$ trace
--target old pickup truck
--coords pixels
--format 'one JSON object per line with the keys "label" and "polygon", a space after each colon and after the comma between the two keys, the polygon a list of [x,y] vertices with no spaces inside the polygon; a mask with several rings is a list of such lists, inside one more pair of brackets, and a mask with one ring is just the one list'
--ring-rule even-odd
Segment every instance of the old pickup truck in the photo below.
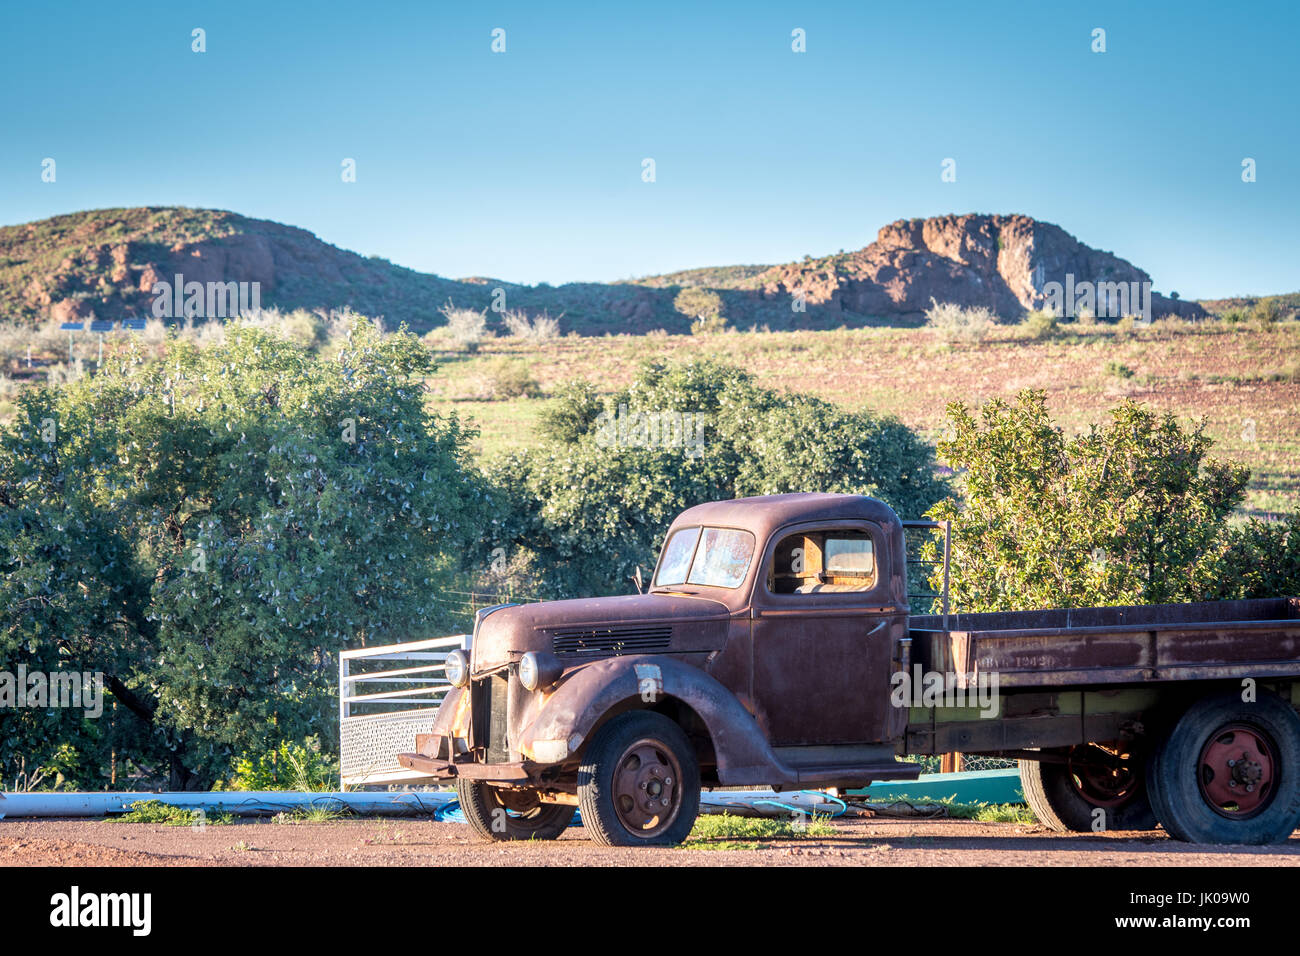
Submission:
{"label": "old pickup truck", "polygon": [[470,652],[454,651],[445,664],[451,685],[432,726],[399,761],[408,768],[456,782],[464,814],[477,833],[488,839],[556,838],[579,807],[586,833],[604,845],[660,845],[681,842],[694,825],[702,787],[853,788],[878,780],[913,780],[921,769],[909,756],[962,752],[1018,760],[1026,799],[1044,823],[1065,830],[1164,828],[1175,839],[1205,843],[1257,844],[1285,840],[1300,822],[1300,602],[1293,598],[1177,605],[920,616],[910,614],[904,522],[883,502],[859,495],[792,494],[707,503],[685,510],[670,526],[648,593],[495,607],[478,611]]}

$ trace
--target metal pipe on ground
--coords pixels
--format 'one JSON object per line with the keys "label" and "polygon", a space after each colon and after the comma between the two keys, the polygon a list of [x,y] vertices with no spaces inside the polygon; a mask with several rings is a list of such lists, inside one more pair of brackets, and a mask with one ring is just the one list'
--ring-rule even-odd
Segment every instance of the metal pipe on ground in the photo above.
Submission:
{"label": "metal pipe on ground", "polygon": [[130,812],[132,803],[154,801],[179,808],[227,813],[239,816],[262,816],[304,809],[323,808],[351,811],[363,815],[417,815],[437,812],[456,799],[455,794],[448,791],[364,792],[217,791],[213,792],[62,792],[0,793],[0,818],[41,817],[100,817]]}
{"label": "metal pipe on ground", "polygon": [[[263,816],[303,809],[324,808],[347,810],[365,816],[402,816],[438,814],[458,799],[453,791],[355,792],[218,791],[171,793],[123,792],[62,792],[0,793],[0,817],[99,817],[128,813],[132,803],[155,800],[171,806],[246,816]],[[950,798],[959,803],[1023,803],[1018,773],[1013,769],[944,774],[923,775],[912,782],[880,782],[845,794],[851,799],[873,801],[903,798],[941,800]],[[840,812],[844,805],[816,791],[716,790],[701,793],[701,813],[727,813],[787,817],[793,809],[819,814]]]}

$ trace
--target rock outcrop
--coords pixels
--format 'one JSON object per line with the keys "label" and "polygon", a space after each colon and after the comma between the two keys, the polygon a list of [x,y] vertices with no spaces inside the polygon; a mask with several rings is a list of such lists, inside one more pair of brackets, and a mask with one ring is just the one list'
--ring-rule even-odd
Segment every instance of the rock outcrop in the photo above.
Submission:
{"label": "rock outcrop", "polygon": [[[858,252],[772,268],[755,279],[765,297],[781,297],[803,292],[806,303],[872,316],[919,316],[934,300],[970,306],[985,306],[1008,319],[1049,304],[1050,283],[1149,283],[1149,274],[1115,255],[1086,246],[1057,226],[1022,215],[982,215],[972,214],[897,221],[881,228],[876,241]],[[1173,314],[1196,318],[1207,314],[1196,304],[1153,294],[1150,308],[1154,316]]]}

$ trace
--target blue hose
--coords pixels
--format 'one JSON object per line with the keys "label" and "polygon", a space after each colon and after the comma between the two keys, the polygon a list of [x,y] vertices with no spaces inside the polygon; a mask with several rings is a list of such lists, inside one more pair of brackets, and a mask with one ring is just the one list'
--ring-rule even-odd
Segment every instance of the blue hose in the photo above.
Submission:
{"label": "blue hose", "polygon": [[[468,823],[458,801],[453,800],[433,812],[433,819],[439,822],[448,822],[462,824]],[[575,809],[573,818],[569,826],[581,826],[580,813]]]}

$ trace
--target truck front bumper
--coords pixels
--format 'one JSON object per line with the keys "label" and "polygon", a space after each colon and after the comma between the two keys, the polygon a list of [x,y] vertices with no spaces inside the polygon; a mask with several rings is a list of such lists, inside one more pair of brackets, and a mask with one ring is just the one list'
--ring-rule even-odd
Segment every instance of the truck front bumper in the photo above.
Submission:
{"label": "truck front bumper", "polygon": [[398,763],[404,767],[442,779],[452,779],[458,777],[476,781],[518,783],[527,781],[532,777],[525,763],[482,764],[469,759],[457,761],[431,757],[418,753],[402,753],[397,756]]}

